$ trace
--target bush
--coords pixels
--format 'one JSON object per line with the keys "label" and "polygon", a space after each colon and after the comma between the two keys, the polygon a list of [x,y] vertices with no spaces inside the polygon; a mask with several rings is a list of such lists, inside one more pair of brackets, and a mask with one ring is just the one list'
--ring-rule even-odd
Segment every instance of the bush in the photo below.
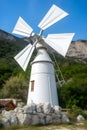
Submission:
{"label": "bush", "polygon": [[27,81],[26,80],[23,75],[18,75],[20,76],[16,76],[12,77],[8,80],[7,80],[3,86],[4,86],[3,89],[3,97],[6,98],[13,98],[20,99],[24,102],[26,102],[27,97],[28,85]]}
{"label": "bush", "polygon": [[76,121],[76,117],[81,114],[81,115],[85,116],[83,115],[84,111],[82,109],[75,105],[74,104],[69,112],[68,111],[68,116],[71,121]]}
{"label": "bush", "polygon": [[0,128],[3,128],[3,125],[4,124],[0,123]]}

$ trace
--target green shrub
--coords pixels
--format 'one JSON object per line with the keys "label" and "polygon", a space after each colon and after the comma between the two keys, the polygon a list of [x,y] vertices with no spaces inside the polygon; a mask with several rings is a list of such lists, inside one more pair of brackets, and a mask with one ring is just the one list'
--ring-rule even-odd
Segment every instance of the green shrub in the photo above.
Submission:
{"label": "green shrub", "polygon": [[75,105],[73,105],[71,109],[68,113],[68,116],[71,121],[76,121],[76,117],[80,114],[84,116],[83,114],[83,110]]}
{"label": "green shrub", "polygon": [[4,124],[0,123],[0,128],[3,128],[3,125]]}

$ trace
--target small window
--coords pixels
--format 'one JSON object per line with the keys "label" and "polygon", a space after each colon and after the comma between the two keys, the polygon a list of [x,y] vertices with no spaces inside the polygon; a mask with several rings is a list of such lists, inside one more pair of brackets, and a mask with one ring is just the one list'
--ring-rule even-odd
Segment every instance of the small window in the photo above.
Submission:
{"label": "small window", "polygon": [[34,81],[35,83],[34,79],[32,82],[31,80],[31,92],[35,91],[34,90]]}

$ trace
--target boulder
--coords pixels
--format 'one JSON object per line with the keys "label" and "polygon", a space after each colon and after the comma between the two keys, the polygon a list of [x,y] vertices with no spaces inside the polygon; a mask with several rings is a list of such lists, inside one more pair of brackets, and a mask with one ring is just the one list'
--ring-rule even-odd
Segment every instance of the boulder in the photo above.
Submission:
{"label": "boulder", "polygon": [[60,106],[54,106],[54,111],[57,115],[58,114],[62,111],[61,110]]}
{"label": "boulder", "polygon": [[32,115],[32,120],[31,125],[35,125],[40,124],[40,120],[38,115]]}
{"label": "boulder", "polygon": [[17,125],[18,123],[18,119],[16,114],[14,110],[9,111],[3,110],[2,112],[2,116],[5,118],[3,118],[6,122],[6,118],[10,124],[11,125]]}
{"label": "boulder", "polygon": [[3,117],[0,121],[2,125],[3,123],[3,125],[5,128],[10,127],[10,123],[8,119],[4,117],[4,119]]}
{"label": "boulder", "polygon": [[36,108],[36,112],[39,113],[43,113],[43,104],[41,103],[39,104],[37,104]]}
{"label": "boulder", "polygon": [[77,117],[77,121],[82,121],[86,119],[82,116],[82,115],[78,115]]}
{"label": "boulder", "polygon": [[70,122],[69,118],[63,113],[62,114],[62,123],[66,123]]}
{"label": "boulder", "polygon": [[43,105],[43,111],[46,115],[47,114],[51,113],[51,104],[49,103],[47,103]]}

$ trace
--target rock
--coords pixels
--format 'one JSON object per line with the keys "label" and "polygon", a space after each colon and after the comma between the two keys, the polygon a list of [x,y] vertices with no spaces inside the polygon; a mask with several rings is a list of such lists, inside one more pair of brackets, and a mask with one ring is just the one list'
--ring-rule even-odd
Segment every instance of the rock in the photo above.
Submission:
{"label": "rock", "polygon": [[1,119],[2,121],[2,125],[3,123],[4,127],[7,127],[11,125],[18,125],[16,124],[23,125],[34,125],[41,124],[43,125],[53,123],[64,123],[69,122],[69,120],[67,116],[61,112],[61,108],[58,106],[50,106],[52,105],[48,103],[42,104],[42,103],[37,105],[33,103],[28,105],[27,105],[22,108],[18,107],[14,110],[8,111],[2,111],[3,118]]}
{"label": "rock", "polygon": [[28,106],[24,106],[23,109],[25,114],[28,113],[26,114],[33,113],[32,106],[30,105]]}
{"label": "rock", "polygon": [[[23,125],[31,125],[32,123],[32,116],[29,114],[24,114],[24,116],[21,122],[22,122]],[[20,120],[21,120],[21,119],[20,118]]]}
{"label": "rock", "polygon": [[62,114],[62,123],[66,123],[70,122],[69,118],[63,113]]}
{"label": "rock", "polygon": [[40,124],[40,120],[38,115],[32,115],[32,123],[31,124],[33,125]]}
{"label": "rock", "polygon": [[2,112],[2,116],[6,119],[8,120],[11,125],[17,125],[18,123],[18,119],[16,114],[15,111],[12,110],[10,111],[3,110]]}
{"label": "rock", "polygon": [[76,40],[78,41],[73,41],[72,44],[71,43],[66,56],[70,58],[74,58],[72,59],[75,60],[82,62],[80,61],[87,63],[87,59],[86,61],[87,57],[87,41],[85,40]]}
{"label": "rock", "polygon": [[46,114],[42,113],[38,113],[38,115],[40,120],[40,124],[46,125],[44,124],[46,124]]}
{"label": "rock", "polygon": [[57,114],[61,112],[61,108],[58,106],[54,106],[54,112]]}
{"label": "rock", "polygon": [[51,111],[51,104],[47,103],[43,105],[43,111],[45,114],[49,114]]}
{"label": "rock", "polygon": [[52,123],[52,116],[51,115],[47,115],[46,118],[46,124],[48,124]]}
{"label": "rock", "polygon": [[27,105],[23,107],[24,113],[34,113],[35,115],[36,111],[36,106],[33,102],[31,105],[30,103],[27,107]]}
{"label": "rock", "polygon": [[19,124],[23,124],[24,120],[24,115],[21,111],[21,113],[17,113],[17,117],[19,122]]}
{"label": "rock", "polygon": [[52,123],[61,123],[62,121],[62,117],[60,112],[60,114],[52,113]]}
{"label": "rock", "polygon": [[17,107],[14,109],[15,113],[20,113],[24,111],[23,108],[19,107]]}
{"label": "rock", "polygon": [[3,118],[0,120],[3,125],[5,128],[10,127],[10,123],[8,119],[4,117],[5,118]]}
{"label": "rock", "polygon": [[18,120],[17,116],[12,116],[10,120],[11,125],[17,125],[19,123]]}
{"label": "rock", "polygon": [[86,119],[82,116],[82,115],[78,115],[77,117],[77,121],[81,121]]}
{"label": "rock", "polygon": [[39,103],[41,104],[37,104],[36,109],[37,112],[39,113],[43,112],[43,104]]}

